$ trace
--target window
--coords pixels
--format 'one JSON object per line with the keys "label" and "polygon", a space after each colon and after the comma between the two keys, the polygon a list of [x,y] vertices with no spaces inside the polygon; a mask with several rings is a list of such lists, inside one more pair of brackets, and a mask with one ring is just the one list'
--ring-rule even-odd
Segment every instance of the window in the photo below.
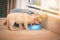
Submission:
{"label": "window", "polygon": [[35,11],[36,12],[40,12],[41,2],[41,0],[28,0],[28,10]]}
{"label": "window", "polygon": [[59,0],[29,0],[28,3],[28,7],[29,9],[35,11],[33,10],[38,11],[36,10],[47,12],[53,13],[57,13],[58,7],[57,1]]}
{"label": "window", "polygon": [[29,0],[29,4],[34,5],[41,6],[41,0]]}

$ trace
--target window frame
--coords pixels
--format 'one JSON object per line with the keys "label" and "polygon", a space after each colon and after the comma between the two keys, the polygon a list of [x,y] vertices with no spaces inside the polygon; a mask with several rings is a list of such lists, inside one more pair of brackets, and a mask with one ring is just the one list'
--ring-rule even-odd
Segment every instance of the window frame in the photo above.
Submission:
{"label": "window frame", "polygon": [[[40,7],[41,9],[41,5],[39,6],[31,4],[29,3],[32,3],[28,1],[30,0],[28,0],[27,9],[33,11],[37,12],[41,12],[40,9],[41,11]],[[31,0],[31,1],[32,1],[33,0]]]}
{"label": "window frame", "polygon": [[[27,9],[33,11],[34,10],[36,12],[41,12],[39,13],[43,12],[41,13],[46,12],[55,14],[59,12],[54,10],[49,9],[45,9],[41,7],[43,6],[32,5],[28,3],[30,2],[28,2]],[[29,1],[30,0],[28,0],[28,1]]]}

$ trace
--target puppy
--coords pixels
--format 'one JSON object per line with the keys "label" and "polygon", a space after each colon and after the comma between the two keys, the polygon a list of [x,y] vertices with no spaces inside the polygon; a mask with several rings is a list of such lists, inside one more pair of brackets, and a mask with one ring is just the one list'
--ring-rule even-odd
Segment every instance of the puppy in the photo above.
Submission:
{"label": "puppy", "polygon": [[34,19],[33,15],[30,15],[26,13],[22,14],[24,13],[10,13],[12,14],[8,14],[7,19],[4,21],[7,21],[7,25],[10,30],[14,30],[13,27],[13,26],[15,22],[19,24],[21,28],[21,24],[24,23],[24,27],[28,30],[30,30],[28,28],[28,24],[29,22],[32,26],[33,21],[34,23]]}
{"label": "puppy", "polygon": [[15,22],[19,24],[20,28],[22,27],[22,23],[24,23],[24,25],[25,29],[29,30],[28,27],[28,23],[32,25],[32,23],[39,24],[40,24],[42,20],[42,16],[36,13],[31,15],[30,15],[26,13],[10,13],[12,14],[8,14],[7,19],[6,18],[4,22],[6,23],[7,21],[7,25],[10,30],[14,30],[13,26]]}

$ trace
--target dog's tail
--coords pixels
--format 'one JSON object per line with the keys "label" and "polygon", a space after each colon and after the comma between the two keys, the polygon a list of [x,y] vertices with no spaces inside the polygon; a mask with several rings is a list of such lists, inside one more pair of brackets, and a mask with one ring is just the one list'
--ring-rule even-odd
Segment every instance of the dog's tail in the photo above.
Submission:
{"label": "dog's tail", "polygon": [[3,25],[7,25],[7,19],[4,19],[3,21]]}

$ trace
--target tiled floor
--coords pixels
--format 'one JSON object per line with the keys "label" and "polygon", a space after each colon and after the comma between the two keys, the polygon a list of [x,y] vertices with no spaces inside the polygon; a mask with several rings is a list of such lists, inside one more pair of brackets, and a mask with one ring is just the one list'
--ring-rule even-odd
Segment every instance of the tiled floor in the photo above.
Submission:
{"label": "tiled floor", "polygon": [[60,35],[57,34],[52,32],[45,29],[37,30],[39,31],[35,30],[33,31],[29,30],[31,31],[25,30],[20,30],[12,31],[8,30],[7,26],[0,26],[0,40],[60,40]]}

